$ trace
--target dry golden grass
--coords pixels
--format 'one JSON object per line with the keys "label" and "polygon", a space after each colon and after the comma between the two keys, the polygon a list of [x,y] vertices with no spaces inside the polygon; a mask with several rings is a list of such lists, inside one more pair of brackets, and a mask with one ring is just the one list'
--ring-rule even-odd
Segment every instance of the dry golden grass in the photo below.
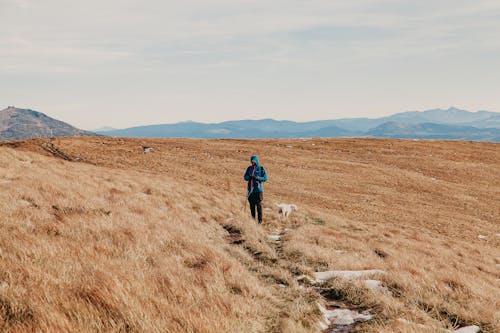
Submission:
{"label": "dry golden grass", "polygon": [[[80,157],[83,162],[71,163],[49,156],[39,148],[39,140],[16,142],[0,149],[0,331],[10,331],[248,332],[318,332],[318,294],[299,287],[293,276],[324,270],[380,269],[387,272],[381,279],[393,295],[380,295],[363,287],[361,282],[333,280],[325,286],[337,291],[346,303],[373,311],[377,319],[357,327],[357,331],[404,332],[428,331],[419,326],[399,323],[399,317],[437,329],[462,325],[480,325],[483,332],[500,332],[499,298],[500,230],[500,150],[498,144],[463,142],[379,140],[196,140],[118,139],[97,137],[56,139],[54,144],[67,154]],[[286,221],[280,221],[276,213],[265,211],[265,225],[257,227],[243,210],[245,186],[242,177],[250,156],[257,152],[271,179],[265,186],[265,207],[272,208],[275,202],[296,203],[301,210]],[[267,233],[290,228],[279,248],[268,239]],[[143,154],[141,145],[155,147],[154,153]],[[230,238],[224,228],[239,232]],[[242,244],[229,244],[231,239],[243,239]]]}

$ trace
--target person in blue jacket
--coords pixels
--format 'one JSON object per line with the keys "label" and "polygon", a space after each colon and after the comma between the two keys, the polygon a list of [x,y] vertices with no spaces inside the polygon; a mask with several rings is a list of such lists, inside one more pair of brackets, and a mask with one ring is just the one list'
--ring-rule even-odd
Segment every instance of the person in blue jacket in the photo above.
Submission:
{"label": "person in blue jacket", "polygon": [[262,210],[263,192],[263,188],[262,183],[268,180],[266,172],[263,166],[260,165],[258,157],[255,155],[251,157],[250,161],[252,165],[248,167],[245,173],[244,178],[248,183],[247,188],[247,197],[250,204],[250,209],[252,218],[256,218],[255,209],[257,208],[258,219],[258,223],[261,224],[262,222]]}

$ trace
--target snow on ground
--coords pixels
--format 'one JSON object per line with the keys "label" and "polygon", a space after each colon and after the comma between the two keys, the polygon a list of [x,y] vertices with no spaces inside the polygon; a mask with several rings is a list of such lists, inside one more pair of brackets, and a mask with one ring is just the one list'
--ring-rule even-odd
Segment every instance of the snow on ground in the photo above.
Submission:
{"label": "snow on ground", "polygon": [[268,235],[268,237],[276,242],[280,242],[281,241],[281,237],[289,231],[289,230],[290,229],[286,228],[282,231],[280,231],[276,229],[275,230],[273,233]]}
{"label": "snow on ground", "polygon": [[276,234],[274,234],[268,235],[269,238],[277,242],[280,241],[281,237],[282,236],[278,233]]}
{"label": "snow on ground", "polygon": [[369,279],[364,281],[364,285],[370,290],[390,295],[391,293],[388,288],[383,286],[381,281],[377,280],[371,280]]}
{"label": "snow on ground", "polygon": [[471,326],[464,327],[454,331],[452,332],[459,333],[476,333],[480,331],[480,327],[475,325]]}
{"label": "snow on ground", "polygon": [[366,313],[361,313],[348,309],[341,309],[327,310],[322,306],[318,304],[318,306],[323,315],[323,318],[320,323],[320,327],[325,331],[331,324],[342,326],[346,326],[354,324],[354,323],[367,321],[372,319],[374,317],[370,314]]}

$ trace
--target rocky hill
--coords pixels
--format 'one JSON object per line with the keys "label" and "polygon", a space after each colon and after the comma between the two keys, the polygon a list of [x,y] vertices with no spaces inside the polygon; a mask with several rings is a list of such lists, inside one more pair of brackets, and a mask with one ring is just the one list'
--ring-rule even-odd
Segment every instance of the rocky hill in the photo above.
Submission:
{"label": "rocky hill", "polygon": [[0,111],[0,140],[13,140],[55,136],[53,137],[64,136],[92,136],[97,134],[76,128],[64,122],[57,120],[39,112],[29,109],[20,109],[10,105],[8,108]]}

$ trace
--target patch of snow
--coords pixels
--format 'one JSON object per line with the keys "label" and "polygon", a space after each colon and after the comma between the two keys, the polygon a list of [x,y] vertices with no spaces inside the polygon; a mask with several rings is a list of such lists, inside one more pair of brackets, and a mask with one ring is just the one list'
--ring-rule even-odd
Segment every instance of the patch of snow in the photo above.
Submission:
{"label": "patch of snow", "polygon": [[279,234],[272,234],[267,236],[269,237],[269,238],[277,242],[278,241],[280,241],[281,237],[281,235]]}
{"label": "patch of snow", "polygon": [[498,233],[497,232],[496,237],[500,237],[500,233]]}
{"label": "patch of snow", "polygon": [[0,285],[0,289],[7,289],[9,287],[8,282],[7,284],[4,280]]}
{"label": "patch of snow", "polygon": [[454,331],[456,333],[476,333],[480,331],[480,327],[475,325],[471,326],[463,327],[459,329]]}
{"label": "patch of snow", "polygon": [[360,313],[352,310],[346,309],[342,309],[328,310],[323,307],[319,304],[319,308],[323,315],[322,323],[326,321],[331,324],[340,325],[351,325],[357,322],[362,322],[367,321],[373,319],[372,315],[365,313]]}
{"label": "patch of snow", "polygon": [[321,330],[322,331],[326,331],[328,329],[329,325],[328,321],[323,317],[319,322],[320,323],[318,323]]}
{"label": "patch of snow", "polygon": [[478,238],[484,240],[488,239],[487,238],[487,236],[483,235],[478,235]]}
{"label": "patch of snow", "polygon": [[31,207],[32,205],[33,204],[28,201],[22,199],[22,200],[19,201],[19,205],[22,207]]}
{"label": "patch of snow", "polygon": [[316,282],[325,282],[334,278],[352,279],[379,274],[385,274],[385,272],[381,270],[362,270],[358,271],[335,271],[315,272],[314,275]]}
{"label": "patch of snow", "polygon": [[304,280],[305,279],[309,279],[309,277],[307,275],[303,274],[301,275],[296,277],[295,279],[298,281]]}
{"label": "patch of snow", "polygon": [[308,283],[314,283],[315,281],[308,276],[304,274],[303,275],[297,276],[296,279],[298,281],[304,281]]}
{"label": "patch of snow", "polygon": [[377,280],[370,280],[370,279],[364,281],[364,285],[369,289],[373,291],[379,292],[385,294],[391,294],[388,288],[382,285],[381,281]]}
{"label": "patch of snow", "polygon": [[343,254],[347,252],[343,250],[342,250],[335,250],[334,252],[337,254]]}

